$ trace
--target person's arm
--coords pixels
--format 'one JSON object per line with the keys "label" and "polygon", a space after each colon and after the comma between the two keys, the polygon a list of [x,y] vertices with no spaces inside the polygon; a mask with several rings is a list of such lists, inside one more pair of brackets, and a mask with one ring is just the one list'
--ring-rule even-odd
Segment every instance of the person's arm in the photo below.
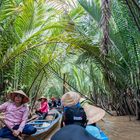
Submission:
{"label": "person's arm", "polygon": [[18,130],[19,131],[22,133],[23,128],[24,128],[28,118],[29,113],[29,109],[30,108],[26,107],[26,110],[23,115],[21,123]]}
{"label": "person's arm", "polygon": [[50,108],[48,103],[47,102],[47,107],[48,113],[50,110]]}
{"label": "person's arm", "polygon": [[10,102],[6,102],[1,105],[0,106],[0,112],[5,112],[6,109],[9,103]]}

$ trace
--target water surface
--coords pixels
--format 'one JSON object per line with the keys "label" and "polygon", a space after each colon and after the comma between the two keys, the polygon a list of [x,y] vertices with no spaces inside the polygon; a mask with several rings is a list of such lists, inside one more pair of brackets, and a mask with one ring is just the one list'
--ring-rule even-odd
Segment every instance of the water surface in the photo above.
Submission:
{"label": "water surface", "polygon": [[133,117],[131,117],[131,122],[130,119],[128,116],[112,116],[114,117],[106,115],[104,119],[104,121],[100,121],[99,124],[105,133],[107,134],[110,139],[111,140],[140,140],[140,121],[135,120],[135,118]]}

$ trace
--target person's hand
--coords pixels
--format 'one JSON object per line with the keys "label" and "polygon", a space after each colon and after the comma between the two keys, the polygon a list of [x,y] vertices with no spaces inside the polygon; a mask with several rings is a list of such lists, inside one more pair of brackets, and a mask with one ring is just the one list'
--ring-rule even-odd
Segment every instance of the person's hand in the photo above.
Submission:
{"label": "person's hand", "polygon": [[20,131],[18,130],[14,130],[13,133],[13,135],[17,137],[20,133]]}

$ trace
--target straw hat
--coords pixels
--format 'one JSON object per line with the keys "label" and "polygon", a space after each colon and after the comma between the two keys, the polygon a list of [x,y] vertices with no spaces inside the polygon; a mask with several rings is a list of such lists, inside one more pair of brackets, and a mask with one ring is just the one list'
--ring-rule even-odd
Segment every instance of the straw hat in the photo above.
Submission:
{"label": "straw hat", "polygon": [[13,92],[9,94],[9,97],[13,102],[15,98],[16,93],[17,94],[23,95],[23,101],[21,102],[25,103],[29,102],[29,97],[21,90],[17,90],[19,91],[13,91]]}
{"label": "straw hat", "polygon": [[41,97],[37,100],[45,99],[46,100],[48,99],[44,96]]}
{"label": "straw hat", "polygon": [[68,106],[66,107],[76,105],[80,100],[80,95],[78,93],[70,91],[70,92],[65,93],[62,97],[61,100],[63,106]]}
{"label": "straw hat", "polygon": [[[106,112],[102,109],[98,107],[96,107],[85,102],[82,107],[83,107],[85,112],[86,112],[87,120],[88,120],[87,124],[90,124],[95,123],[102,119],[104,117],[105,113]],[[81,98],[80,101],[81,102],[82,102],[86,99]]]}
{"label": "straw hat", "polygon": [[52,97],[51,100],[54,101],[56,100],[55,97]]}
{"label": "straw hat", "polygon": [[[96,122],[100,120],[104,117],[105,113],[106,112],[102,109],[98,107],[96,107],[85,102],[81,105],[83,106],[81,107],[83,107],[87,117],[88,123],[86,124],[91,124]],[[82,103],[84,101],[86,100],[85,99],[80,97],[80,95],[78,93],[70,91],[70,92],[65,93],[62,97],[61,100],[63,106],[66,107],[66,106],[69,107],[75,105],[79,102]]]}

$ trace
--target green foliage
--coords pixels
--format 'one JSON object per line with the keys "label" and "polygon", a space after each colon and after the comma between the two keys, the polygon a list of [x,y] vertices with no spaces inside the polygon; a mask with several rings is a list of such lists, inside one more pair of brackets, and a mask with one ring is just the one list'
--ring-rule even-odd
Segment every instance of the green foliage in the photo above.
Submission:
{"label": "green foliage", "polygon": [[[114,97],[120,95],[128,87],[132,87],[136,90],[139,85],[140,80],[139,78],[140,72],[139,68],[140,56],[140,35],[133,17],[124,0],[111,1],[111,15],[109,29],[110,44],[109,45],[109,53],[105,58],[100,51],[101,42],[103,34],[100,24],[101,18],[101,0],[78,0],[77,2],[73,0],[64,1],[64,0],[39,0],[3,0],[0,6],[0,57],[1,83],[5,83],[5,91],[8,92],[11,90],[21,88],[25,90],[31,97],[39,96],[43,94],[49,97],[56,96],[61,96],[63,92],[63,80],[66,82],[69,90],[73,90],[78,91],[84,95],[92,96],[96,98],[106,98],[111,95]],[[133,12],[139,16],[138,9]],[[64,78],[64,73],[66,77]]]}

